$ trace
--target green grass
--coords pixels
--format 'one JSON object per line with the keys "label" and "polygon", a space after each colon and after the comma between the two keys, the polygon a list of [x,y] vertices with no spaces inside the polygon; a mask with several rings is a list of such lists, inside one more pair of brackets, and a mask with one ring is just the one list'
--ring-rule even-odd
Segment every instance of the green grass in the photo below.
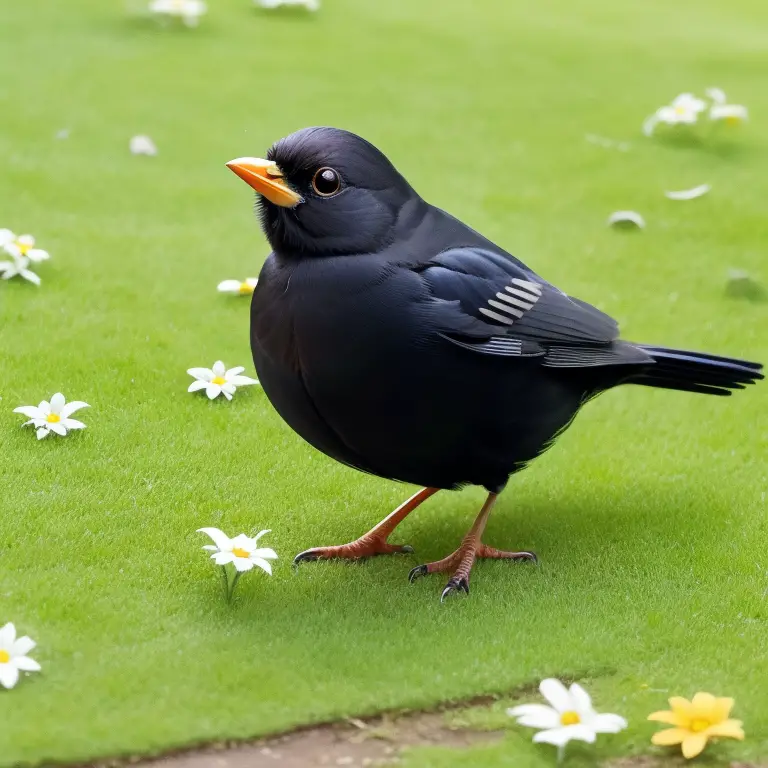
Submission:
{"label": "green grass", "polygon": [[[589,405],[558,446],[511,483],[488,527],[490,543],[536,549],[540,568],[483,562],[474,570],[472,598],[439,605],[438,578],[407,585],[409,567],[451,552],[474,517],[482,493],[439,494],[405,522],[396,539],[416,546],[415,556],[289,568],[291,555],[310,545],[351,540],[396,506],[412,489],[353,472],[312,451],[282,423],[258,388],[244,389],[231,404],[186,394],[188,366],[249,364],[247,302],[215,294],[218,280],[255,274],[268,250],[253,217],[250,192],[222,164],[234,156],[262,153],[273,140],[307,124],[332,124],[359,132],[381,146],[424,196],[504,244],[550,280],[618,317],[628,338],[768,360],[768,305],[725,298],[725,270],[738,266],[767,281],[766,8],[760,0],[618,3],[607,1],[327,0],[318,16],[260,14],[245,0],[214,0],[199,30],[159,28],[104,0],[5,3],[0,44],[0,225],[34,233],[54,259],[40,268],[44,286],[0,284],[0,465],[0,617],[36,639],[43,672],[0,694],[0,766],[153,751],[224,737],[250,737],[305,723],[515,689],[551,674],[587,680],[600,708],[629,716],[630,730],[599,742],[598,757],[651,751],[646,713],[664,707],[667,692],[689,696],[699,689],[735,696],[749,738],[715,747],[710,763],[768,756],[768,574],[768,386],[725,400],[634,388],[618,390]],[[730,143],[673,148],[638,135],[643,117],[680,91],[718,85],[751,109],[753,123]],[[235,532],[268,526],[280,558],[273,579],[255,573],[242,581],[232,607],[223,602],[218,574],[200,549],[204,524]],[[474,748],[474,758],[433,749],[414,753],[412,766],[551,766],[554,752],[517,728],[500,746]],[[38,443],[11,410],[59,392],[89,402],[84,433]],[[611,210],[640,209],[649,228],[635,237],[602,226]],[[670,203],[660,191],[709,181],[714,192],[692,203]],[[130,135],[149,133],[161,149],[156,159],[130,156]],[[584,141],[586,132],[632,141],[629,153],[606,150]],[[592,752],[576,749],[574,763],[590,764]]]}

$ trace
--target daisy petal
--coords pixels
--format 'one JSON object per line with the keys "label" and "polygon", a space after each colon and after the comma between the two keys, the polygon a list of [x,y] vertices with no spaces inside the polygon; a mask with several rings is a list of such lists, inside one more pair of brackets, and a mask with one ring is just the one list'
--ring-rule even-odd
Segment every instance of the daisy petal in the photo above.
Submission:
{"label": "daisy petal", "polygon": [[250,561],[252,564],[252,566],[257,566],[265,571],[267,574],[272,575],[272,569],[270,563],[262,558],[255,557]]}
{"label": "daisy petal", "polygon": [[225,380],[229,381],[235,376],[241,373],[245,370],[245,366],[239,366],[228,370],[225,375]]}
{"label": "daisy petal", "polygon": [[66,428],[59,422],[55,422],[53,423],[49,423],[48,428],[51,431],[61,436],[66,436],[67,432]]}
{"label": "daisy petal", "polygon": [[238,387],[256,384],[259,384],[259,380],[244,376],[237,375],[229,380],[229,383],[233,385]]}
{"label": "daisy petal", "polygon": [[204,389],[208,386],[208,382],[199,379],[192,382],[188,388],[188,392],[195,392]]}
{"label": "daisy petal", "polygon": [[207,382],[211,381],[214,376],[213,372],[210,369],[197,367],[199,368],[191,368],[187,370],[187,373],[197,379],[202,380]]}
{"label": "daisy petal", "polygon": [[212,558],[217,565],[225,565],[232,562],[236,559],[235,555],[230,552],[218,552],[211,556]]}
{"label": "daisy petal", "polygon": [[0,665],[0,685],[7,689],[13,688],[17,683],[19,676],[19,670],[13,665],[8,663]]}
{"label": "daisy petal", "polygon": [[540,692],[551,705],[556,710],[560,713],[573,709],[573,703],[570,694],[563,684],[559,680],[552,678],[548,678],[541,682],[539,688]]}
{"label": "daisy petal", "polygon": [[707,743],[707,736],[703,733],[687,733],[682,743],[682,754],[687,759],[691,759],[699,755],[704,749]]}
{"label": "daisy petal", "polygon": [[39,663],[32,659],[26,656],[20,656],[22,657],[17,657],[13,660],[13,664],[21,671],[33,672],[42,670]]}
{"label": "daisy petal", "polygon": [[11,622],[7,622],[0,630],[0,648],[6,650],[10,650],[10,649],[16,640],[16,632],[15,625]]}
{"label": "daisy petal", "polygon": [[592,744],[595,740],[595,734],[586,727],[577,725],[573,725],[549,730],[541,731],[534,735],[533,740],[536,743],[548,743],[557,746],[564,746],[570,741],[574,739],[585,741]]}
{"label": "daisy petal", "polygon": [[36,642],[27,636],[22,637],[17,639],[13,645],[12,650],[12,655],[19,656],[25,656],[36,647]]}
{"label": "daisy petal", "polygon": [[226,369],[222,361],[216,361],[213,366],[212,369],[214,376],[221,377],[225,377]]}
{"label": "daisy petal", "polygon": [[559,713],[551,707],[540,704],[529,704],[507,709],[507,714],[512,717],[516,718],[519,725],[541,729],[548,729],[559,728],[561,723]]}
{"label": "daisy petal", "polygon": [[217,384],[208,383],[206,387],[206,394],[210,400],[215,399],[221,392],[221,386]]}
{"label": "daisy petal", "polygon": [[733,698],[725,697],[718,697],[714,706],[713,713],[713,719],[719,722],[728,718],[735,703]]}
{"label": "daisy petal", "polygon": [[232,547],[242,549],[250,553],[253,551],[255,542],[252,538],[243,533],[241,533],[232,539]]}
{"label": "daisy petal", "polygon": [[240,281],[231,279],[220,282],[217,286],[217,290],[220,292],[224,292],[239,293],[240,287]]}
{"label": "daisy petal", "polygon": [[250,570],[254,567],[254,563],[249,559],[236,557],[233,561],[235,568],[238,572],[245,572]]}
{"label": "daisy petal", "polygon": [[14,408],[13,412],[21,414],[31,419],[37,419],[42,418],[42,414],[38,408],[34,406],[23,406],[23,407]]}
{"label": "daisy petal", "polygon": [[203,533],[209,536],[216,546],[220,549],[227,549],[232,546],[230,538],[225,533],[219,529],[214,527],[205,527],[203,528],[197,529],[197,532]]}
{"label": "daisy petal", "polygon": [[573,702],[575,706],[575,711],[580,714],[583,720],[585,716],[593,713],[593,709],[591,699],[589,695],[583,687],[576,683],[575,683],[570,686],[569,691]]}
{"label": "daisy petal", "polygon": [[589,725],[597,733],[617,733],[626,728],[628,724],[626,719],[616,714],[604,713],[595,714]]}
{"label": "daisy petal", "polygon": [[668,711],[658,711],[650,714],[646,720],[659,722],[675,726],[684,726],[688,723],[690,718],[682,714],[667,710]]}
{"label": "daisy petal", "polygon": [[706,732],[709,737],[722,737],[743,740],[745,737],[741,721],[732,719],[729,719],[709,727]]}
{"label": "daisy petal", "polygon": [[90,407],[88,404],[82,401],[71,401],[63,406],[59,412],[62,419],[65,419],[78,410],[85,408]]}
{"label": "daisy petal", "polygon": [[37,439],[40,440],[46,437],[50,434],[50,430],[46,427],[41,427],[37,429],[36,434]]}
{"label": "daisy petal", "polygon": [[41,285],[41,278],[35,273],[31,271],[26,269],[22,269],[19,273],[19,275],[28,281],[36,285]]}
{"label": "daisy petal", "polygon": [[83,429],[87,426],[82,422],[78,420],[72,419],[63,419],[62,423],[66,430],[79,429]]}
{"label": "daisy petal", "polygon": [[32,262],[38,263],[49,259],[51,257],[47,251],[40,249],[31,249],[26,254],[27,258]]}
{"label": "daisy petal", "polygon": [[270,548],[259,548],[251,552],[251,556],[255,558],[257,557],[263,559],[278,559],[278,556],[274,550]]}
{"label": "daisy petal", "polygon": [[670,728],[654,733],[651,740],[654,745],[661,746],[671,746],[681,744],[688,734],[690,732],[681,728]]}
{"label": "daisy petal", "polygon": [[223,386],[221,392],[223,393],[226,400],[231,401],[233,398],[233,390],[225,389]]}
{"label": "daisy petal", "polygon": [[56,414],[60,414],[62,409],[65,404],[65,399],[62,393],[59,392],[53,395],[50,402],[51,412]]}
{"label": "daisy petal", "polygon": [[267,534],[271,532],[271,529],[266,529],[259,532],[253,537],[253,541],[254,543],[258,542],[260,538]]}

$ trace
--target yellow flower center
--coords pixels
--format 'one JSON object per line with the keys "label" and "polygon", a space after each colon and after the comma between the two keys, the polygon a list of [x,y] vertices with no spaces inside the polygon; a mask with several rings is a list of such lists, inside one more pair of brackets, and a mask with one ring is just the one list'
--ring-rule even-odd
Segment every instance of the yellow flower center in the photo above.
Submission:
{"label": "yellow flower center", "polygon": [[237,557],[242,558],[249,558],[250,554],[245,550],[236,546],[231,552]]}
{"label": "yellow flower center", "polygon": [[0,650],[0,663],[8,663],[10,660],[10,654],[5,650]]}
{"label": "yellow flower center", "polygon": [[573,711],[565,711],[561,716],[560,721],[563,726],[575,725],[581,722],[580,717],[577,712]]}
{"label": "yellow flower center", "polygon": [[675,109],[676,114],[680,115],[684,115],[686,112],[686,108],[682,106],[677,106]]}
{"label": "yellow flower center", "polygon": [[735,115],[730,115],[725,118],[725,122],[730,125],[736,125],[740,123],[741,122],[741,118]]}
{"label": "yellow flower center", "polygon": [[211,380],[211,383],[219,385],[223,385],[227,382],[226,381],[223,377],[217,376]]}
{"label": "yellow flower center", "polygon": [[254,292],[254,288],[246,282],[242,282],[239,287],[239,293],[245,295],[250,294]]}
{"label": "yellow flower center", "polygon": [[697,733],[706,730],[711,724],[708,720],[702,719],[694,719],[690,724],[690,730]]}
{"label": "yellow flower center", "polygon": [[59,414],[54,413],[50,413],[46,418],[47,422],[50,423],[57,423],[61,421],[61,418]]}
{"label": "yellow flower center", "polygon": [[13,242],[19,250],[22,256],[26,256],[29,251],[33,249],[33,245],[28,243],[23,243],[17,240]]}

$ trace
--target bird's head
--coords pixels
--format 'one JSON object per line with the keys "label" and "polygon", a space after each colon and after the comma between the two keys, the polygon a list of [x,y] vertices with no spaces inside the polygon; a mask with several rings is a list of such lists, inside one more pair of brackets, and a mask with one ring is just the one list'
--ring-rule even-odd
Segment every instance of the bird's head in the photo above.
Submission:
{"label": "bird's head", "polygon": [[325,127],[302,129],[279,141],[268,151],[267,159],[244,157],[228,162],[227,166],[258,193],[262,227],[275,253],[287,255],[355,254],[376,252],[391,242],[398,219],[404,206],[418,204],[421,200],[386,157],[369,142],[347,131]]}

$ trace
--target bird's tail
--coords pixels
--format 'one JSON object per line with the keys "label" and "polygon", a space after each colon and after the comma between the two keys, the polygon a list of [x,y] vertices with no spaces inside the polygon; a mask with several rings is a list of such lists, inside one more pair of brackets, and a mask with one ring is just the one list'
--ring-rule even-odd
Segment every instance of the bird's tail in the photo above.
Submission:
{"label": "bird's tail", "polygon": [[695,352],[671,349],[646,345],[636,345],[652,357],[655,364],[630,378],[628,382],[653,387],[724,396],[731,395],[732,390],[743,389],[748,385],[764,378],[761,364],[742,360]]}

